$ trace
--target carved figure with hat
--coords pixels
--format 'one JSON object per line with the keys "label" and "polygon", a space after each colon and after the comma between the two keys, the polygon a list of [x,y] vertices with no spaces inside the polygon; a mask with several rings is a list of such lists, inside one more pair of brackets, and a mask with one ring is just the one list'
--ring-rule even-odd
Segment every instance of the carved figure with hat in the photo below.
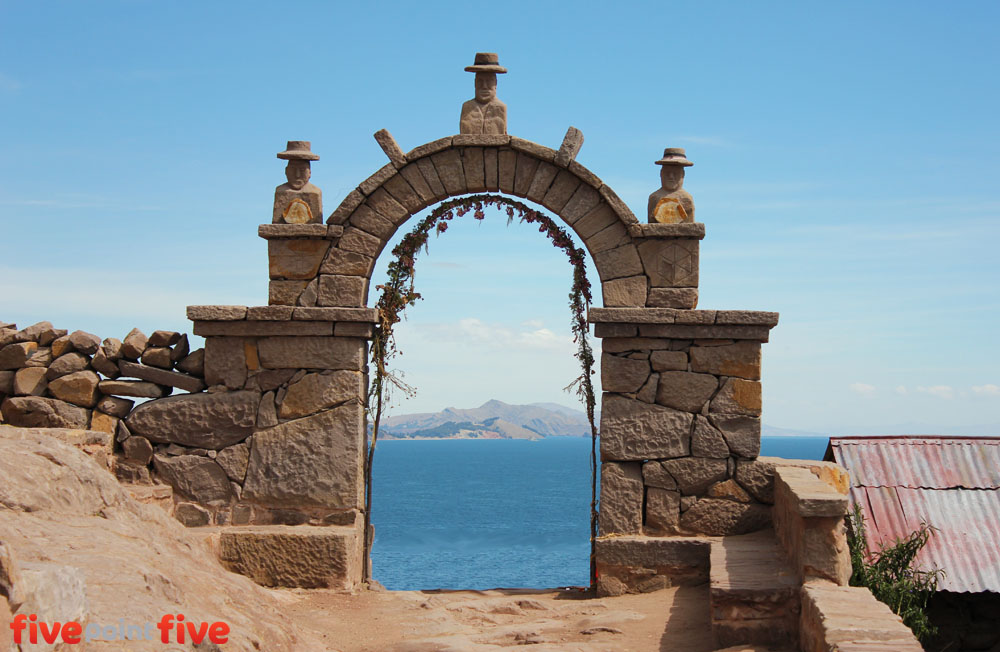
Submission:
{"label": "carved figure with hat", "polygon": [[272,219],[273,223],[305,224],[322,222],[322,193],[320,189],[309,182],[311,175],[311,161],[319,160],[320,156],[312,152],[310,141],[287,141],[286,150],[278,153],[277,158],[288,161],[285,170],[287,182],[278,186],[275,190],[275,195]]}
{"label": "carved figure with hat", "polygon": [[661,166],[661,187],[649,196],[648,207],[648,222],[653,223],[674,223],[693,222],[695,209],[693,199],[690,193],[682,187],[686,168],[694,164],[687,159],[684,148],[665,148],[663,157],[654,163]]}
{"label": "carved figure with hat", "polygon": [[502,135],[507,133],[507,106],[496,97],[497,75],[506,73],[507,69],[499,65],[497,54],[480,52],[475,55],[474,64],[465,68],[466,71],[475,73],[475,98],[464,103],[462,107],[460,119],[460,134],[487,134]]}

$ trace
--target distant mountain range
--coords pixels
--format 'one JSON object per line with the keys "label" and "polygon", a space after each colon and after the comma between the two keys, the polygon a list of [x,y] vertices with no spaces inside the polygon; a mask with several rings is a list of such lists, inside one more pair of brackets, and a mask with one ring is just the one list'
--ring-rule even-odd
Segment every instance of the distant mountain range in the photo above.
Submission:
{"label": "distant mountain range", "polygon": [[520,439],[533,440],[556,436],[577,437],[590,436],[590,427],[584,412],[553,403],[537,403],[525,405],[510,405],[497,400],[490,400],[477,408],[465,409],[447,408],[439,412],[390,416],[380,427],[380,438],[389,439]]}

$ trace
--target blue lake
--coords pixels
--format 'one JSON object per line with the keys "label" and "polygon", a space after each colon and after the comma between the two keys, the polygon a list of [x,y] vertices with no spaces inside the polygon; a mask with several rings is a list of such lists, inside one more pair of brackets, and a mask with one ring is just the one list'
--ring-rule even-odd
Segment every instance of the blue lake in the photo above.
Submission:
{"label": "blue lake", "polygon": [[[373,515],[376,532],[372,554],[374,578],[391,590],[447,588],[483,589],[501,587],[545,588],[588,584],[589,565],[590,440],[579,438],[549,438],[538,441],[508,440],[440,440],[379,442],[375,457]],[[816,437],[764,437],[761,455],[803,459],[822,459],[828,439]]]}

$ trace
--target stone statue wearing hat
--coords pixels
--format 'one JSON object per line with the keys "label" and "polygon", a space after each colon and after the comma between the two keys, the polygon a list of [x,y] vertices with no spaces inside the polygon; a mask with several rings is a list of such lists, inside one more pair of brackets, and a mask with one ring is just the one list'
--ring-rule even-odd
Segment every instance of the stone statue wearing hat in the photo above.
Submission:
{"label": "stone statue wearing hat", "polygon": [[694,164],[685,157],[685,150],[681,148],[666,148],[662,158],[656,162],[661,168],[660,177],[662,186],[648,197],[648,223],[671,223],[693,222],[695,209],[692,195],[682,187],[685,174],[685,168]]}
{"label": "stone statue wearing hat", "polygon": [[311,161],[319,160],[319,155],[312,153],[310,141],[288,141],[286,150],[278,153],[277,158],[289,161],[284,171],[288,182],[278,186],[275,190],[272,223],[305,224],[322,222],[322,193],[320,189],[309,182],[311,175]]}
{"label": "stone statue wearing hat", "polygon": [[507,106],[496,97],[497,75],[506,73],[507,69],[498,65],[498,55],[494,53],[476,53],[473,65],[465,68],[466,71],[475,73],[475,98],[464,103],[462,107],[460,121],[460,134],[482,134],[503,135],[507,133]]}

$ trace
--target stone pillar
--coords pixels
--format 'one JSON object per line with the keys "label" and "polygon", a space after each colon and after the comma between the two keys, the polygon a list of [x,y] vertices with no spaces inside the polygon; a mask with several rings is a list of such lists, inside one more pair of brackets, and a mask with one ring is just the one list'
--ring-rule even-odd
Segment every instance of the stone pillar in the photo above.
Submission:
{"label": "stone pillar", "polygon": [[629,226],[629,233],[636,245],[649,285],[646,306],[666,308],[693,309],[697,306],[698,298],[700,242],[705,237],[705,226],[701,223],[679,223],[675,224],[633,224]]}

